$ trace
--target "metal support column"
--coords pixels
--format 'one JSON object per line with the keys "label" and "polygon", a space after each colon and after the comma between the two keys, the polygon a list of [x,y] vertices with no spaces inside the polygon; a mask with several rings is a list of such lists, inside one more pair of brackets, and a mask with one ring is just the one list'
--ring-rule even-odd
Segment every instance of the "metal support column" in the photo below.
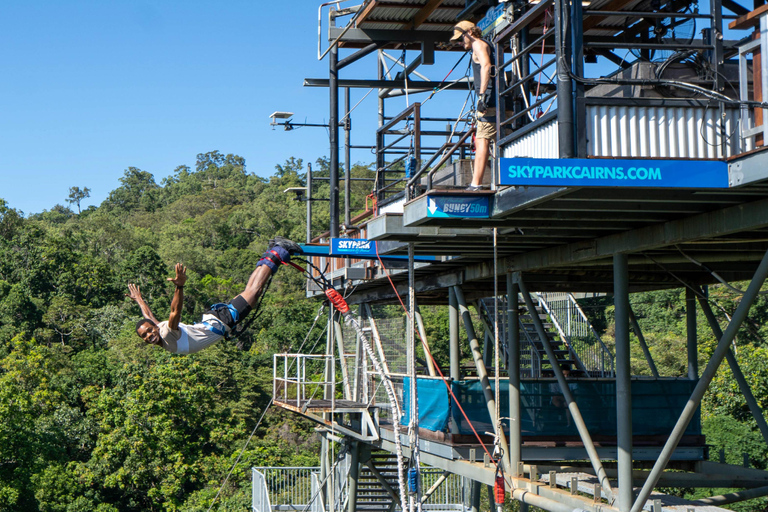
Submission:
{"label": "metal support column", "polygon": [[509,388],[509,465],[513,475],[518,475],[518,468],[521,461],[521,418],[520,395],[520,341],[519,318],[519,288],[512,273],[507,273],[506,279],[507,291],[508,318],[507,341]]}
{"label": "metal support column", "polygon": [[628,260],[626,254],[615,254],[613,258],[615,321],[616,364],[616,392],[618,467],[618,507],[621,512],[628,512],[634,499],[632,484],[632,403],[629,332],[629,299],[628,276]]}
{"label": "metal support column", "polygon": [[470,486],[471,484],[470,501],[470,505],[469,512],[480,512],[480,499],[481,491],[482,487],[480,482],[472,480]]}
{"label": "metal support column", "polygon": [[768,252],[766,252],[751,281],[724,334],[720,339],[712,356],[679,418],[640,492],[630,512],[640,512],[649,497],[676,448],[696,410],[699,406],[702,398],[736,335],[768,274]]}
{"label": "metal support column", "polygon": [[456,295],[454,289],[450,287],[449,292],[449,348],[450,370],[450,378],[456,381],[461,380],[461,376],[460,361],[461,355],[459,337],[459,310]]}
{"label": "metal support column", "polygon": [[694,293],[690,288],[686,287],[685,291],[686,311],[687,354],[688,360],[688,378],[691,380],[698,380],[698,361],[697,338],[696,313],[696,301]]}
{"label": "metal support column", "polygon": [[306,186],[306,234],[306,242],[307,244],[311,243],[312,239],[311,218],[312,220],[312,168],[311,163],[307,163]]}
{"label": "metal support column", "polygon": [[348,365],[345,356],[346,352],[345,351],[341,320],[341,316],[334,318],[333,326],[335,331],[335,344],[337,347],[340,366],[342,374],[342,385],[344,393],[344,398],[347,400],[352,400],[351,381],[349,374]]}
{"label": "metal support column", "polygon": [[416,307],[415,314],[417,326],[422,347],[424,351],[428,372],[431,377],[437,376],[433,359],[430,355],[431,351],[428,344],[422,316],[418,307]]}
{"label": "metal support column", "polygon": [[[409,311],[408,320],[408,344],[407,348],[409,353],[408,361],[409,365],[408,371],[411,383],[410,396],[410,409],[409,442],[411,449],[411,456],[413,464],[417,471],[416,497],[415,510],[421,511],[421,485],[420,462],[419,435],[418,388],[418,381],[416,369],[416,320],[415,276],[414,259],[414,243],[408,243],[408,252]],[[411,501],[411,512],[415,511],[413,501]]]}
{"label": "metal support column", "polygon": [[[461,380],[460,358],[459,329],[459,320],[458,305],[455,293],[452,287],[448,289],[449,295],[449,352],[450,370],[449,375],[452,381],[457,381]],[[452,415],[449,420],[450,429],[453,434],[458,434],[459,430]]]}
{"label": "metal support column", "polygon": [[[745,378],[735,357],[730,347],[726,353],[726,359],[728,363],[751,412],[766,443],[768,444],[768,424],[765,419],[763,412],[756,400],[748,383]],[[722,338],[723,333],[712,310],[703,293],[698,298],[703,312],[716,338],[718,339]]]}
{"label": "metal support column", "polygon": [[633,311],[630,305],[629,312],[629,318],[631,326],[640,344],[652,374],[655,378],[659,378],[659,374],[640,327]]}
{"label": "metal support column", "polygon": [[[483,360],[480,348],[469,311],[466,305],[463,294],[459,286],[453,286],[454,291],[464,323],[465,330],[469,341],[472,354],[483,390],[489,413],[493,426],[494,432],[498,437],[501,448],[504,453],[508,453],[509,449],[504,431],[498,428],[500,424],[496,415],[495,397],[491,387],[486,367]],[[507,459],[502,456],[502,462],[505,467],[507,464]],[[504,469],[511,474],[511,468],[507,467]]]}
{"label": "metal support column", "polygon": [[338,140],[339,132],[339,97],[338,74],[337,66],[338,60],[338,45],[333,45],[329,53],[329,76],[330,106],[329,123],[330,155],[329,159],[330,169],[330,191],[329,195],[330,201],[330,238],[338,238],[339,234],[339,186],[338,182],[339,172],[339,144]]}
{"label": "metal support column", "polygon": [[350,213],[351,209],[351,134],[350,91],[350,87],[345,87],[345,95],[344,99],[345,109],[344,123],[345,149],[345,181],[344,185],[345,195],[345,208],[344,221],[345,229],[350,229],[351,223]]}
{"label": "metal support column", "polygon": [[557,109],[559,140],[559,158],[573,158],[575,154],[574,147],[574,115],[572,97],[572,81],[570,75],[571,71],[570,42],[568,33],[569,23],[567,0],[554,0],[555,16],[555,43],[557,60],[556,64],[557,82],[556,86],[557,98]]}
{"label": "metal support column", "polygon": [[360,449],[359,444],[356,440],[351,443],[350,449],[347,455],[349,459],[348,490],[347,512],[356,512],[357,506],[358,483],[359,473],[359,455]]}
{"label": "metal support column", "polygon": [[[585,88],[584,84],[578,81],[573,81],[573,87],[574,121],[574,153],[577,158],[587,158],[586,106],[584,100],[585,92]],[[583,25],[583,20],[582,5],[581,1],[573,1],[571,4],[571,20],[570,25],[573,32],[571,37],[572,59],[572,66],[573,74],[577,77],[584,77]]]}
{"label": "metal support column", "polygon": [[604,468],[603,467],[585,423],[561,369],[556,363],[557,359],[541,320],[535,313],[536,309],[532,298],[522,277],[518,275],[518,284],[528,310],[533,313],[531,317],[537,332],[546,352],[554,373],[566,402],[573,421],[576,426],[596,475],[609,501],[613,503],[613,491]]}

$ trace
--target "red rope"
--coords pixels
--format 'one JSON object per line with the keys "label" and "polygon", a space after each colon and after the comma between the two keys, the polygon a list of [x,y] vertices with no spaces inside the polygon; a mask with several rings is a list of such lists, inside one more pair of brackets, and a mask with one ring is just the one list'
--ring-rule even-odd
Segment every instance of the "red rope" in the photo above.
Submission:
{"label": "red rope", "polygon": [[[426,342],[422,336],[420,331],[419,336],[422,342],[423,349],[427,355],[432,361],[435,367],[453,400],[459,409],[485,452],[492,463],[497,464],[492,455],[486,447],[455,395],[440,368],[433,357]],[[410,315],[401,298],[378,252],[378,245],[375,241],[376,255],[378,260],[398,299],[410,321]],[[413,385],[415,390],[416,384]]]}

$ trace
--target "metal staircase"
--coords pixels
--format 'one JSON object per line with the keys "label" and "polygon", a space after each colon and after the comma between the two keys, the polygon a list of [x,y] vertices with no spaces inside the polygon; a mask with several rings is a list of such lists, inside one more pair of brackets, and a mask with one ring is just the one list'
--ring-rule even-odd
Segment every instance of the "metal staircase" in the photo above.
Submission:
{"label": "metal staircase", "polygon": [[[573,296],[567,293],[543,294],[532,295],[537,304],[536,312],[529,311],[522,300],[519,301],[520,355],[521,376],[530,378],[553,377],[553,367],[546,353],[541,339],[534,325],[532,314],[538,315],[542,322],[557,359],[554,364],[563,368],[568,368],[572,377],[610,377],[614,375],[613,356],[594,330]],[[498,301],[491,298],[479,300],[478,305],[482,320],[489,330],[493,330],[494,313],[497,302],[499,309],[499,334],[505,366],[507,359],[507,304],[505,298],[499,297]]]}

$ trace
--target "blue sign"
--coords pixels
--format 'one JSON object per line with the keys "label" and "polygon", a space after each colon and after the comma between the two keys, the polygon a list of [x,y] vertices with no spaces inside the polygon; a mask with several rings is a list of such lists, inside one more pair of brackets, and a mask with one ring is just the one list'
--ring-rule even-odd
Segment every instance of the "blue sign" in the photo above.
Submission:
{"label": "blue sign", "polygon": [[500,185],[558,186],[599,187],[636,187],[653,188],[664,187],[687,188],[728,188],[728,169],[725,161],[707,160],[654,160],[632,159],[547,159],[525,158],[501,158],[500,163]]}
{"label": "blue sign", "polygon": [[331,255],[368,256],[376,256],[376,250],[375,241],[365,239],[333,238],[331,241]]}
{"label": "blue sign", "polygon": [[503,18],[506,7],[506,3],[500,3],[500,4],[489,9],[483,19],[482,19],[477,23],[477,27],[481,30],[482,35],[485,36],[503,22]]}
{"label": "blue sign", "polygon": [[489,200],[488,196],[477,197],[451,196],[427,196],[427,217],[438,218],[489,218]]}

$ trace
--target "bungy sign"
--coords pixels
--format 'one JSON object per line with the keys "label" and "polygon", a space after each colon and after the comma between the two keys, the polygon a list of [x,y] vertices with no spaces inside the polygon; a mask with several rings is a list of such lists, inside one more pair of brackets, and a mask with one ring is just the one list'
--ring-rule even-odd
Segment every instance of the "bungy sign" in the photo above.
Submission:
{"label": "bungy sign", "polygon": [[714,160],[652,160],[630,159],[547,159],[525,158],[501,158],[500,163],[500,185],[556,186],[601,187],[632,187],[655,188],[661,187],[688,188],[728,188],[728,170],[726,162]]}
{"label": "bungy sign", "polygon": [[489,196],[473,197],[447,196],[428,196],[427,207],[427,217],[436,218],[489,218]]}
{"label": "bungy sign", "polygon": [[332,238],[331,255],[358,256],[376,256],[376,250],[375,241],[364,239]]}

